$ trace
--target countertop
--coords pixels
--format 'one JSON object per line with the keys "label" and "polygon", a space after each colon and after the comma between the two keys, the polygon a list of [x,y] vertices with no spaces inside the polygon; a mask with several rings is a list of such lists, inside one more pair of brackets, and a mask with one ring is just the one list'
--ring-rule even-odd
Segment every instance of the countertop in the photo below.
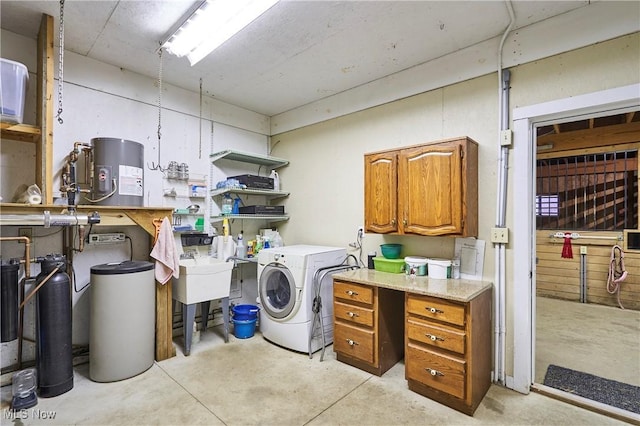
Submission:
{"label": "countertop", "polygon": [[463,302],[468,302],[486,290],[492,287],[492,282],[461,279],[432,279],[426,276],[417,276],[411,277],[403,273],[399,274],[378,271],[367,269],[358,269],[336,273],[331,276],[335,279],[348,281],[368,285],[387,288],[412,293],[437,297],[449,300]]}

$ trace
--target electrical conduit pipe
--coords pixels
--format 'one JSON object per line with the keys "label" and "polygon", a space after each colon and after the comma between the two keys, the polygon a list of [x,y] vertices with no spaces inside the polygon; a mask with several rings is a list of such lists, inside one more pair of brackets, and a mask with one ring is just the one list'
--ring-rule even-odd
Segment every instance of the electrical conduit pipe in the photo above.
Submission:
{"label": "electrical conduit pipe", "polygon": [[[505,227],[506,219],[507,186],[508,172],[508,160],[509,150],[507,146],[503,146],[501,134],[503,130],[509,129],[509,108],[508,95],[510,80],[510,72],[502,69],[502,53],[505,41],[515,22],[515,14],[510,0],[504,0],[509,13],[510,21],[502,36],[498,50],[498,82],[499,120],[498,143],[499,152],[498,165],[496,226],[500,228]],[[494,381],[504,385],[505,381],[505,368],[506,346],[505,341],[506,329],[505,325],[506,319],[506,284],[506,248],[504,243],[498,243],[494,245],[495,251],[495,281],[498,289],[494,293],[494,322],[495,326],[494,371]]]}

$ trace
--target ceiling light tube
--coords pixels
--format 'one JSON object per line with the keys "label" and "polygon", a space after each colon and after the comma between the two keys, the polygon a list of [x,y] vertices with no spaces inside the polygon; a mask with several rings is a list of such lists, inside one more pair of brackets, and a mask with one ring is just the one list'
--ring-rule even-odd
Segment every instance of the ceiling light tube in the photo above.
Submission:
{"label": "ceiling light tube", "polygon": [[240,31],[274,5],[279,0],[206,0],[199,7],[162,45],[168,52],[179,57],[186,56],[192,67],[211,52]]}

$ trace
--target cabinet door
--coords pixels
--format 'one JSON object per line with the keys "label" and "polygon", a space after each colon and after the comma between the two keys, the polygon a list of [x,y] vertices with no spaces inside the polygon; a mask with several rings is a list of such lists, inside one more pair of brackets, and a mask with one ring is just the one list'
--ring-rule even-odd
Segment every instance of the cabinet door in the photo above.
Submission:
{"label": "cabinet door", "polygon": [[463,228],[462,144],[457,142],[429,145],[401,150],[399,156],[399,173],[398,177],[399,211],[401,215],[400,232],[427,235],[463,234]]}
{"label": "cabinet door", "polygon": [[365,198],[364,202],[365,218],[365,231],[376,233],[392,233],[398,231],[397,210],[397,151],[365,155]]}

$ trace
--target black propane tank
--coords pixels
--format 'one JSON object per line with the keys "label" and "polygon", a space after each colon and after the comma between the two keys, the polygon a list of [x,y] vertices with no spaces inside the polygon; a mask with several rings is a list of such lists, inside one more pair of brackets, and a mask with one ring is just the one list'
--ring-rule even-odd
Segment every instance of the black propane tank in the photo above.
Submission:
{"label": "black propane tank", "polygon": [[36,362],[39,396],[44,397],[54,397],[73,389],[72,325],[72,312],[70,286],[70,279],[66,272],[66,256],[59,254],[49,254],[40,260],[41,266],[41,271],[36,280],[36,286],[43,282],[46,278],[55,268],[59,268],[39,290],[36,295]]}
{"label": "black propane tank", "polygon": [[20,259],[10,259],[9,261],[1,260],[1,297],[0,301],[1,307],[0,313],[1,319],[1,342],[8,342],[17,339],[18,335],[18,274],[20,263]]}

